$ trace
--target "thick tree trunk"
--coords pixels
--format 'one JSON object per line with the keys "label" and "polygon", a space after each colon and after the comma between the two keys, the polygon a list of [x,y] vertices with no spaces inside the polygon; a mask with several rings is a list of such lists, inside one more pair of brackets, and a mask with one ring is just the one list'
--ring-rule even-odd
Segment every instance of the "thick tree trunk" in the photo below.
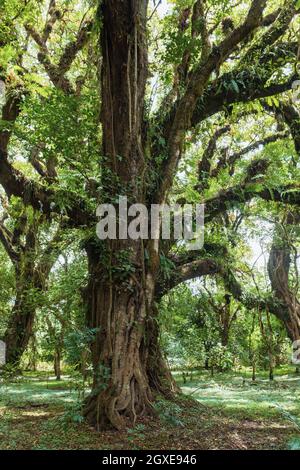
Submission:
{"label": "thick tree trunk", "polygon": [[[92,358],[94,369],[94,380],[92,392],[86,403],[84,414],[88,421],[98,428],[116,427],[121,428],[136,421],[139,416],[151,411],[155,392],[172,392],[173,383],[159,350],[157,328],[153,314],[155,285],[159,264],[159,251],[158,242],[125,239],[98,241],[87,244],[89,264],[89,282],[87,290],[87,310],[88,326],[98,329],[92,348]],[[129,204],[146,202],[149,198],[147,179],[147,142],[144,125],[144,103],[147,74],[147,39],[146,34],[147,0],[113,1],[103,0],[100,11],[102,28],[101,34],[102,64],[102,102],[101,119],[103,134],[102,183],[106,197],[105,202],[114,204],[120,195],[127,196]]]}
{"label": "thick tree trunk", "polygon": [[221,342],[222,346],[227,347],[229,339],[229,328],[227,323],[225,326],[224,324],[221,333]]}
{"label": "thick tree trunk", "polygon": [[[122,275],[122,266],[116,264],[104,267],[102,262],[96,261],[97,257],[95,250],[89,251],[90,280],[87,292],[88,306],[88,318],[89,326],[98,329],[95,340],[92,346],[92,357],[95,373],[92,393],[87,401],[84,413],[88,421],[99,428],[106,428],[111,425],[119,429],[127,424],[136,422],[137,417],[152,410],[152,404],[155,390],[161,392],[163,370],[155,369],[161,367],[161,362],[153,364],[154,359],[161,358],[157,350],[153,351],[153,327],[148,327],[152,322],[151,316],[154,291],[154,280],[149,272],[143,279],[143,268],[137,264],[141,257],[141,242],[139,242],[140,248],[133,242],[131,253],[136,249],[135,260],[131,258],[131,264],[135,267],[130,276]],[[111,273],[118,271],[122,278],[113,277]],[[163,387],[168,388],[165,382]],[[170,378],[167,374],[166,381]]]}
{"label": "thick tree trunk", "polygon": [[30,350],[30,354],[28,364],[26,369],[29,371],[31,371],[36,372],[37,370],[38,350],[37,352],[36,338],[34,332],[31,336],[30,344],[29,346]]}
{"label": "thick tree trunk", "polygon": [[8,325],[5,333],[4,340],[6,344],[6,364],[18,367],[22,356],[27,347],[32,334],[35,315],[35,308],[28,301],[26,287],[21,288],[17,288],[17,297],[11,313]]}
{"label": "thick tree trunk", "polygon": [[[42,299],[42,292],[46,290],[48,276],[55,260],[61,250],[57,244],[60,239],[60,232],[58,231],[39,258],[39,262],[36,265],[37,250],[37,223],[33,222],[26,231],[26,225],[21,233],[25,239],[24,245],[17,243],[17,250],[14,262],[16,282],[15,290],[16,294],[15,302],[11,313],[6,331],[3,339],[6,344],[6,363],[18,367],[23,354],[27,347],[33,332],[33,325],[37,308],[41,305]],[[35,295],[31,295],[33,291]]]}
{"label": "thick tree trunk", "polygon": [[[131,255],[132,271],[130,275],[123,274],[121,265],[108,263],[104,267],[101,261],[96,262],[97,254],[94,248],[88,249],[90,282],[86,293],[88,305],[88,326],[97,329],[96,337],[92,347],[92,358],[94,369],[94,380],[92,392],[85,405],[84,414],[88,421],[99,429],[107,428],[111,426],[119,429],[128,424],[133,424],[140,415],[153,412],[153,402],[157,394],[161,394],[168,398],[172,398],[178,389],[172,377],[159,346],[159,332],[156,307],[154,303],[154,275],[148,271],[144,271],[141,241],[125,243],[131,243]],[[118,245],[120,250],[120,242],[112,242],[111,246]],[[112,253],[116,260],[116,246]],[[132,259],[135,247],[136,253]]]}
{"label": "thick tree trunk", "polygon": [[289,276],[291,260],[291,248],[281,237],[280,242],[274,241],[270,254],[268,265],[268,270],[272,288],[281,306],[275,311],[276,315],[284,324],[289,337],[293,342],[300,339],[300,304],[296,296],[296,293],[291,290],[289,283]]}
{"label": "thick tree trunk", "polygon": [[180,390],[172,376],[168,363],[162,352],[159,341],[159,332],[158,313],[157,304],[155,301],[152,306],[151,312],[147,319],[146,327],[148,340],[147,345],[148,350],[147,361],[147,365],[146,369],[151,389],[157,394],[159,394],[167,398],[173,398],[176,393]]}

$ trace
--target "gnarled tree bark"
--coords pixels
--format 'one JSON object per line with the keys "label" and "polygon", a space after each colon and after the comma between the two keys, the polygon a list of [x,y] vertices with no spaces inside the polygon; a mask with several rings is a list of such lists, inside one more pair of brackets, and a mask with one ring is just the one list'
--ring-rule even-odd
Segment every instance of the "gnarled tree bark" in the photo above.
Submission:
{"label": "gnarled tree bark", "polygon": [[[49,242],[44,251],[36,263],[37,249],[37,243],[36,224],[34,223],[27,228],[25,221],[25,225],[16,229],[10,238],[8,232],[5,237],[6,242],[5,246],[12,260],[15,269],[16,285],[15,290],[16,296],[3,340],[6,344],[6,363],[15,367],[19,366],[21,358],[27,347],[33,331],[33,326],[37,308],[42,304],[42,294],[45,290],[47,286],[47,281],[52,267],[60,252],[60,247],[59,243],[61,235],[59,229]],[[21,231],[26,238],[25,244],[23,245],[20,238]],[[34,291],[40,295],[33,302],[32,293]],[[0,232],[4,237],[4,228],[2,225]]]}
{"label": "gnarled tree bark", "polygon": [[291,253],[292,249],[287,240],[285,240],[284,236],[278,237],[278,230],[275,234],[268,262],[268,272],[271,283],[272,289],[277,299],[280,304],[280,308],[277,309],[277,316],[284,324],[288,335],[291,340],[295,341],[300,339],[300,304],[297,298],[297,294],[290,286],[289,278],[291,263]]}
{"label": "gnarled tree bark", "polygon": [[[89,264],[89,284],[87,289],[88,315],[88,326],[98,329],[91,349],[94,367],[94,383],[92,392],[86,403],[84,414],[88,421],[99,428],[111,426],[122,428],[127,422],[132,423],[145,412],[151,412],[154,393],[164,390],[171,393],[172,381],[169,372],[164,373],[161,367],[162,358],[158,350],[158,339],[153,312],[154,304],[155,284],[158,272],[158,248],[153,240],[145,243],[141,240],[100,240],[88,244],[87,249]],[[147,74],[147,45],[146,36],[147,0],[141,1],[103,2],[100,13],[102,22],[101,46],[103,54],[102,79],[102,108],[101,117],[103,132],[103,151],[104,159],[102,163],[103,181],[107,202],[115,201],[117,195],[126,195],[131,203],[146,203],[146,143],[144,129],[144,103]],[[149,254],[149,260],[145,261],[145,249]]]}

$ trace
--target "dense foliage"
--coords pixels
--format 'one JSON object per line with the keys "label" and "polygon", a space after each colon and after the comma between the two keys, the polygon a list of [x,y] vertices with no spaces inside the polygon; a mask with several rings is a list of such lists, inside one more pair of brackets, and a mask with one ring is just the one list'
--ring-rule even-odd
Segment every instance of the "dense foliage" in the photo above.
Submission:
{"label": "dense foliage", "polygon": [[[64,367],[87,378],[93,390],[83,412],[87,420],[98,428],[110,426],[120,429],[152,409],[157,395],[172,399],[178,390],[168,369],[209,369],[211,374],[251,368],[253,382],[259,369],[267,370],[271,381],[276,367],[291,362],[291,343],[300,339],[299,267],[300,143],[300,116],[298,92],[299,26],[299,1],[265,1],[191,0],[114,2],[85,0],[2,0],[0,6],[0,200],[0,333],[7,345],[7,369],[11,373],[53,365],[58,381]],[[205,204],[205,242],[202,250],[188,251],[185,243],[171,240],[100,241],[96,236],[96,210],[98,203],[117,203],[119,195],[126,195],[131,202],[156,203]]]}

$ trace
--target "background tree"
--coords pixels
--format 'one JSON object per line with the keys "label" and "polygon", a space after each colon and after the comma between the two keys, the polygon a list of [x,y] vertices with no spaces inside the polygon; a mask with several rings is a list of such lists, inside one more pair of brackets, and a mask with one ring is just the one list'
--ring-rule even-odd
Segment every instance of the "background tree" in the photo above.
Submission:
{"label": "background tree", "polygon": [[4,213],[0,225],[0,238],[14,268],[15,278],[15,299],[3,338],[6,345],[6,365],[17,367],[33,333],[33,326],[36,310],[43,302],[43,293],[47,287],[47,282],[50,271],[60,252],[61,235],[58,229],[48,240],[43,238],[43,220],[29,208],[24,208],[20,201],[11,202],[8,213]]}

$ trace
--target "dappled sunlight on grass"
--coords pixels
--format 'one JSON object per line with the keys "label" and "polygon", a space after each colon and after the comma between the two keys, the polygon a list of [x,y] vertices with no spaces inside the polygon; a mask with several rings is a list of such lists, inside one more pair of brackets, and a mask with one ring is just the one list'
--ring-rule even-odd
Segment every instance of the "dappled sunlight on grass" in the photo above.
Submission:
{"label": "dappled sunlight on grass", "polygon": [[12,405],[16,404],[33,402],[38,403],[68,403],[75,402],[79,393],[73,389],[68,377],[64,378],[59,382],[57,381],[39,380],[35,377],[31,378],[26,377],[23,381],[17,381],[16,383],[0,384],[0,402]]}
{"label": "dappled sunlight on grass", "polygon": [[276,416],[281,418],[281,409],[293,413],[300,418],[300,377],[292,374],[278,375],[272,383],[263,376],[258,375],[256,383],[247,378],[248,374],[243,375],[230,373],[218,373],[212,378],[207,371],[200,374],[195,375],[191,381],[187,381],[184,385],[180,379],[180,374],[176,375],[179,382],[184,393],[191,396],[196,399],[204,405],[221,409],[232,414],[236,412],[239,416],[241,412],[246,416],[256,416],[260,415],[261,417]]}
{"label": "dappled sunlight on grass", "polygon": [[253,449],[286,448],[288,441],[298,435],[293,422],[289,419],[287,412],[296,417],[300,417],[300,377],[287,370],[282,370],[273,383],[269,382],[264,374],[259,375],[256,385],[251,383],[249,372],[216,374],[213,378],[208,371],[194,372],[191,377],[189,373],[185,385],[181,373],[173,373],[184,394],[175,402],[164,402],[158,418],[153,419],[145,417],[144,421],[138,424],[143,430],[118,433],[114,431],[100,434],[83,421],[81,411],[82,391],[76,377],[64,376],[60,382],[45,374],[25,374],[12,382],[0,383],[0,449],[129,449],[133,448],[156,449],[182,449],[186,448],[201,449]]}

